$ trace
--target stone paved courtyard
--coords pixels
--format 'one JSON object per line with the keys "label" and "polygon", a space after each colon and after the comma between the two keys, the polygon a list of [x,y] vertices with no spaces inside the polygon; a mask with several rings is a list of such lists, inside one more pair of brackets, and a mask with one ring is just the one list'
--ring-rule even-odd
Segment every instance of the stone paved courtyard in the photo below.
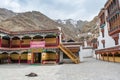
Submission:
{"label": "stone paved courtyard", "polygon": [[[105,62],[103,61],[96,60],[92,58],[86,58],[85,57],[84,62],[83,62],[79,64],[70,64],[54,65],[34,65],[18,64],[4,64],[0,65],[0,80],[120,80],[120,63]],[[24,75],[28,74],[32,72],[37,73],[38,75],[38,77],[28,77]]]}

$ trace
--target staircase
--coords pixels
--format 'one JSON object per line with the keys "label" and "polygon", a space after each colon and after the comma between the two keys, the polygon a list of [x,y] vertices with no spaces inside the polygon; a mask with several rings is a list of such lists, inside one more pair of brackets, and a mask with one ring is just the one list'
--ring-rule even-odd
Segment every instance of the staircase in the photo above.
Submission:
{"label": "staircase", "polygon": [[68,48],[64,47],[64,45],[60,44],[59,47],[71,60],[75,63],[77,64],[80,63],[79,57],[78,57],[69,50]]}

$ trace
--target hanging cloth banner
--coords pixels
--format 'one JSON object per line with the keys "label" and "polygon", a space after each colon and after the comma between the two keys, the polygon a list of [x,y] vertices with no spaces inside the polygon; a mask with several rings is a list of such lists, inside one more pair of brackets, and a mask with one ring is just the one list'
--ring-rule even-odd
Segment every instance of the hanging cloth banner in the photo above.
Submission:
{"label": "hanging cloth banner", "polygon": [[30,47],[33,48],[40,48],[43,47],[41,48],[45,47],[45,41],[31,41],[30,43]]}

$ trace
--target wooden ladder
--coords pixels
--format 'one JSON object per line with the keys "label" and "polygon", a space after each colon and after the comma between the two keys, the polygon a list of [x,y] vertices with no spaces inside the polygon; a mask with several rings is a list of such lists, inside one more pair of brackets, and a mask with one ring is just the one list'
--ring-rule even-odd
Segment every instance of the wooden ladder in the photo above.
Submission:
{"label": "wooden ladder", "polygon": [[61,44],[60,43],[59,47],[71,60],[75,63],[77,64],[80,63],[79,57],[78,57],[74,54],[67,48],[63,45]]}

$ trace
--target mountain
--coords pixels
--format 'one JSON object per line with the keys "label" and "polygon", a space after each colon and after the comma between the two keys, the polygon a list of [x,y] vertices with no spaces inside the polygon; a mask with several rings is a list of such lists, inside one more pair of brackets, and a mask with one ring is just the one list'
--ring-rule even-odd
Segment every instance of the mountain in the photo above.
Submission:
{"label": "mountain", "polygon": [[83,41],[81,40],[86,39],[88,41],[92,41],[92,40],[97,38],[99,35],[99,26],[97,24],[99,20],[98,16],[96,16],[93,18],[94,19],[90,21],[84,25],[83,26],[81,30],[80,41]]}
{"label": "mountain", "polygon": [[54,29],[58,27],[60,25],[58,24],[52,20],[41,13],[39,12],[33,11],[31,12],[19,13],[15,16],[9,18],[5,20],[0,23],[0,26],[2,26],[2,28],[7,29],[7,28],[11,31],[20,31],[33,30],[37,30],[50,29]]}
{"label": "mountain", "polygon": [[71,35],[73,40],[82,41],[85,39],[91,40],[92,39],[95,37],[95,34],[98,35],[99,29],[97,25],[96,27],[96,22],[98,21],[98,17],[96,16],[93,20],[88,22],[89,21],[75,20],[70,19],[62,20],[59,19],[55,21],[59,23],[62,25],[63,25],[63,26],[68,28],[70,32],[72,32],[73,35]]}
{"label": "mountain", "polygon": [[[71,29],[71,30],[75,30],[73,29],[78,30],[80,31],[84,25],[88,23],[88,21],[76,20],[70,19],[62,20],[59,19],[55,21],[58,22],[58,23]],[[78,33],[77,32],[77,34],[78,34]]]}
{"label": "mountain", "polygon": [[[10,31],[29,31],[27,30],[31,31],[34,30],[38,30],[53,29],[58,29],[58,27],[62,27],[63,32],[65,35],[66,39],[68,39],[72,38],[71,34],[68,34],[73,32],[70,32],[68,28],[63,26],[63,25],[60,24],[49,18],[43,14],[39,12],[35,11],[20,13],[16,13],[6,9],[2,8],[0,8],[0,14],[3,14],[1,15],[0,15],[1,19],[0,17],[0,28],[6,29]],[[5,15],[7,16],[2,16]]]}
{"label": "mountain", "polygon": [[13,11],[5,9],[6,8],[0,8],[0,23],[1,21],[14,16],[17,14],[13,12]]}
{"label": "mountain", "polygon": [[62,20],[59,19],[55,21],[61,24],[65,24],[63,25],[70,26],[76,28],[82,28],[84,24],[88,23],[88,21],[76,20],[70,19]]}
{"label": "mountain", "polygon": [[[68,39],[77,40],[78,41],[79,40],[79,35],[80,35],[80,33],[83,26],[88,23],[88,21],[82,21],[82,20],[73,20],[73,19],[60,20],[59,18],[58,20],[54,20],[60,24],[69,29],[69,30],[68,34],[70,34],[71,35],[71,38]],[[71,34],[70,34],[71,33]]]}
{"label": "mountain", "polygon": [[75,20],[70,19],[64,20],[53,20],[48,17],[45,15],[37,11],[26,12],[22,13],[16,13],[12,11],[2,8],[0,8],[0,28],[6,29],[10,31],[28,31],[37,30],[54,29],[58,29],[56,28],[61,27],[64,35],[65,35],[65,39],[66,41],[70,40],[79,41],[83,40],[80,38],[86,37],[82,35],[84,34],[88,34],[86,33],[91,32],[93,35],[96,29],[92,28],[96,24],[96,20],[95,20],[88,22],[89,21]]}

